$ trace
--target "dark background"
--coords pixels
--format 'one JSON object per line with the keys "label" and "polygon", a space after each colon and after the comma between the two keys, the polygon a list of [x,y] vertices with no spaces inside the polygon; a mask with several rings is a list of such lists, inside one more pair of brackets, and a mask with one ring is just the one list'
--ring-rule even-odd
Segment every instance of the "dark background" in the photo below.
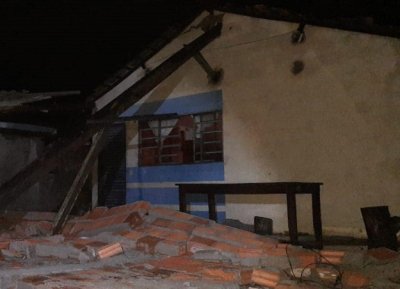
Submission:
{"label": "dark background", "polygon": [[138,53],[145,48],[147,44],[165,30],[168,26],[191,17],[202,9],[212,7],[221,8],[238,7],[262,4],[272,8],[287,9],[295,13],[321,19],[356,18],[367,19],[372,23],[390,27],[399,27],[399,1],[395,0],[368,1],[350,0],[295,1],[291,0],[250,1],[152,0],[133,0],[129,1],[117,0],[110,1],[60,0],[1,0],[0,8],[0,90],[27,90],[31,92],[70,90],[80,90],[85,95]]}

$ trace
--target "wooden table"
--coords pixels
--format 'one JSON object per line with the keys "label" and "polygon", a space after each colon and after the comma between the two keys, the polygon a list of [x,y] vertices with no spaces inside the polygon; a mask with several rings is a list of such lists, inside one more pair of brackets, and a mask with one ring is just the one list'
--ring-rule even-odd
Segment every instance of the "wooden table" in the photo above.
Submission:
{"label": "wooden table", "polygon": [[320,187],[322,183],[288,182],[272,182],[268,183],[179,183],[175,184],[179,187],[179,200],[181,212],[186,212],[186,194],[207,194],[208,198],[209,219],[217,221],[216,205],[215,196],[217,194],[285,194],[287,201],[288,226],[289,230],[290,240],[291,244],[298,244],[297,214],[296,199],[296,194],[310,194],[312,201],[312,214],[315,239],[315,243],[313,247],[321,249],[323,245],[322,238],[322,224],[321,217],[320,194]]}

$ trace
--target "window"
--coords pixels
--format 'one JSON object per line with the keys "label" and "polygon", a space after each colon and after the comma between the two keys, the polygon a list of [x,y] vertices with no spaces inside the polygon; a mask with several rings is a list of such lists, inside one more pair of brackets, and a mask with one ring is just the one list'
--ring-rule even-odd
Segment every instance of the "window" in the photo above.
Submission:
{"label": "window", "polygon": [[139,166],[145,166],[171,164],[180,164],[210,162],[223,161],[223,147],[222,112],[218,111],[217,112],[188,115],[175,118],[153,119],[149,121],[139,121]]}

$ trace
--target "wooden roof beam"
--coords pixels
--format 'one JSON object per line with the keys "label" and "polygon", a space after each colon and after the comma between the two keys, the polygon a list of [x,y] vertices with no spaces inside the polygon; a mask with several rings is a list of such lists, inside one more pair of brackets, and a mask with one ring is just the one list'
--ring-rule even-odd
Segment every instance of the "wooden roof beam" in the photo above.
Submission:
{"label": "wooden roof beam", "polygon": [[86,126],[80,134],[73,137],[65,138],[61,138],[48,148],[48,150],[9,180],[0,187],[0,210],[6,209],[9,204],[14,201],[29,188],[41,179],[45,178],[50,171],[57,167],[60,159],[66,158],[76,150],[89,141],[95,133],[109,126],[127,109],[143,97],[196,54],[221,34],[222,23],[220,23],[215,26],[190,43],[185,46],[153,70],[146,76],[138,81],[124,92],[116,99],[106,106],[92,117],[92,120],[101,120],[98,126]]}

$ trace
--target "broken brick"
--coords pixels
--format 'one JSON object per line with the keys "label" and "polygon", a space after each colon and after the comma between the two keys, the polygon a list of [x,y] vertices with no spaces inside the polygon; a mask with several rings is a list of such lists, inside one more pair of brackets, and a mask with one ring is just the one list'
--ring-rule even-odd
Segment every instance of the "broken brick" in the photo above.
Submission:
{"label": "broken brick", "polygon": [[239,281],[236,279],[238,279],[237,275],[235,272],[231,272],[224,270],[220,268],[207,268],[203,270],[202,273],[203,278],[207,278],[215,280],[228,282]]}
{"label": "broken brick", "polygon": [[137,240],[136,248],[139,250],[141,250],[147,253],[154,254],[155,252],[155,248],[158,242],[160,242],[162,239],[152,236],[145,236]]}
{"label": "broken brick", "polygon": [[138,201],[136,202],[119,206],[111,208],[106,212],[106,216],[118,214],[129,213],[135,212],[141,217],[148,213],[150,208],[150,203],[145,201]]}
{"label": "broken brick", "polygon": [[370,256],[377,260],[382,261],[392,260],[398,258],[399,258],[400,254],[398,252],[391,250],[387,248],[382,247],[380,248],[369,249],[366,254],[368,255],[366,256]]}
{"label": "broken brick", "polygon": [[156,220],[152,222],[152,226],[153,225],[161,227],[168,228],[169,226],[172,222],[172,221],[167,219],[161,218],[157,218]]}
{"label": "broken brick", "polygon": [[256,284],[259,285],[265,286],[269,288],[275,288],[277,285],[277,283],[278,282],[267,279],[261,278],[263,277],[252,276],[252,277],[251,281]]}
{"label": "broken brick", "polygon": [[355,272],[351,272],[345,271],[342,276],[342,282],[345,286],[358,288],[367,286],[369,283],[369,278],[360,273]]}
{"label": "broken brick", "polygon": [[203,250],[215,250],[212,245],[216,242],[215,241],[210,239],[196,236],[194,236],[190,238],[187,244],[187,250],[192,253]]}
{"label": "broken brick", "polygon": [[280,279],[280,275],[279,273],[271,272],[266,270],[258,269],[254,269],[252,273],[252,277],[258,277],[269,280],[276,282],[278,282]]}
{"label": "broken brick", "polygon": [[77,234],[81,232],[86,232],[90,234],[91,231],[95,231],[99,229],[106,231],[116,226],[119,226],[124,223],[129,223],[132,227],[132,224],[136,225],[140,222],[138,218],[140,218],[136,212],[125,212],[123,213],[109,216],[95,219],[91,220],[83,220],[75,222],[73,227],[70,232],[70,234]]}
{"label": "broken brick", "polygon": [[97,252],[97,254],[98,258],[102,259],[110,257],[123,253],[123,249],[120,243],[116,243],[114,244],[108,245],[100,248]]}
{"label": "broken brick", "polygon": [[184,242],[176,242],[168,240],[160,240],[155,246],[155,252],[161,254],[171,256],[178,256],[186,254],[186,243]]}
{"label": "broken brick", "polygon": [[0,249],[8,249],[10,244],[10,241],[1,241],[0,244]]}
{"label": "broken brick", "polygon": [[253,271],[254,270],[241,270],[240,273],[240,285],[244,285],[249,284],[251,283],[251,279]]}
{"label": "broken brick", "polygon": [[183,231],[188,233],[189,234],[191,233],[196,226],[192,224],[183,222],[174,222],[167,227],[170,229],[171,229]]}

